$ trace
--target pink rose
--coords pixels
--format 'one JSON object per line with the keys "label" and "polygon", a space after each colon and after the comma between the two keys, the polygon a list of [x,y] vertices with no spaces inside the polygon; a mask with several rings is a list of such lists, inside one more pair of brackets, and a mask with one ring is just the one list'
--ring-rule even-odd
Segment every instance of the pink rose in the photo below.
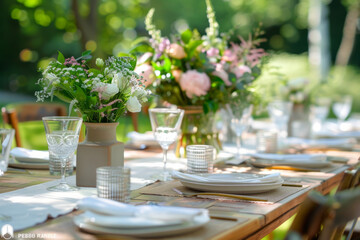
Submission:
{"label": "pink rose", "polygon": [[176,43],[172,43],[174,44],[171,44],[169,49],[168,52],[169,56],[176,59],[181,59],[186,57],[186,54],[183,48],[183,47]]}
{"label": "pink rose", "polygon": [[214,57],[219,55],[219,50],[216,48],[213,47],[206,51],[208,57]]}
{"label": "pink rose", "polygon": [[217,76],[223,80],[226,86],[230,86],[232,85],[230,81],[229,80],[227,72],[223,69],[223,65],[221,64],[216,64],[216,69],[212,74],[215,76]]}
{"label": "pink rose", "polygon": [[178,81],[179,83],[180,78],[182,74],[182,71],[178,69],[175,69],[171,71],[171,72],[174,77],[177,83]]}
{"label": "pink rose", "polygon": [[138,58],[137,63],[139,65],[140,65],[146,62],[151,58],[153,54],[150,52],[145,52],[143,55]]}
{"label": "pink rose", "polygon": [[251,73],[251,69],[248,66],[244,65],[240,65],[242,66],[237,66],[233,68],[232,69],[231,71],[235,74],[237,78],[238,78],[242,77],[245,72]]}
{"label": "pink rose", "polygon": [[222,60],[228,62],[232,62],[237,60],[237,56],[236,55],[232,50],[228,49],[226,51],[225,49],[223,56],[222,55]]}
{"label": "pink rose", "polygon": [[181,89],[186,92],[186,95],[190,98],[192,98],[195,94],[195,96],[199,96],[206,95],[210,88],[211,84],[210,79],[205,73],[201,73],[195,70],[189,70],[181,75],[179,82]]}
{"label": "pink rose", "polygon": [[138,75],[143,77],[141,80],[142,82],[145,86],[146,87],[150,85],[156,79],[152,66],[146,63],[141,65],[140,65],[136,67],[134,71],[138,74]]}

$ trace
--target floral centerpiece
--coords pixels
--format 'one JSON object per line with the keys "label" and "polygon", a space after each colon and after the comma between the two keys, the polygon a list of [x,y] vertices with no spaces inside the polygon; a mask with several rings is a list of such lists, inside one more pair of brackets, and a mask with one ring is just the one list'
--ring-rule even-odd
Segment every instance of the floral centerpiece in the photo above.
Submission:
{"label": "floral centerpiece", "polygon": [[284,85],[280,86],[280,94],[281,98],[285,100],[290,101],[294,104],[302,104],[306,105],[309,101],[309,94],[308,90],[309,80],[305,78],[297,78],[286,81]]}
{"label": "floral centerpiece", "polygon": [[246,41],[239,36],[240,43],[234,43],[229,41],[230,34],[219,34],[219,25],[216,20],[214,11],[210,0],[206,0],[207,10],[207,16],[209,24],[205,35],[201,36],[197,30],[188,29],[178,35],[174,35],[170,39],[162,36],[160,32],[153,23],[154,8],[150,10],[145,20],[146,28],[151,37],[148,41],[133,49],[132,53],[142,52],[137,68],[147,81],[146,84],[153,88],[155,93],[160,96],[163,101],[185,109],[185,115],[183,125],[183,133],[180,143],[187,144],[209,144],[216,145],[216,140],[213,136],[212,123],[211,119],[216,111],[228,103],[241,92],[252,93],[251,84],[260,74],[262,58],[266,54],[263,49],[257,47],[264,40],[259,38],[261,34],[259,29]]}
{"label": "floral centerpiece", "polygon": [[301,123],[303,127],[302,131],[307,133],[304,135],[308,135],[310,130],[309,115],[309,105],[310,101],[309,86],[310,81],[306,78],[302,77],[298,78],[291,79],[283,84],[285,85],[280,86],[280,97],[284,100],[289,101],[293,103],[293,107],[288,124],[288,135],[293,137],[293,126],[295,122]]}
{"label": "floral centerpiece", "polygon": [[88,62],[91,57],[91,51],[86,51],[79,58],[71,57],[66,59],[59,51],[57,60],[50,62],[47,68],[42,71],[42,77],[38,82],[43,89],[35,93],[39,101],[42,101],[46,98],[55,96],[64,101],[70,103],[70,113],[73,106],[81,115],[87,130],[85,140],[78,145],[77,154],[77,171],[76,178],[77,186],[90,187],[96,187],[96,168],[107,165],[114,166],[124,166],[124,144],[116,140],[116,128],[120,117],[127,111],[134,112],[139,112],[141,109],[141,104],[147,101],[148,91],[146,90],[141,77],[134,71],[136,64],[136,59],[129,57],[110,57],[105,61],[100,58],[96,58],[96,67],[90,67]]}
{"label": "floral centerpiece", "polygon": [[80,112],[83,118],[84,122],[97,123],[103,123],[116,122],[126,111],[137,112],[141,112],[141,104],[147,101],[148,90],[145,90],[141,77],[134,71],[136,64],[136,59],[129,57],[110,57],[105,61],[100,58],[96,58],[96,67],[91,68],[88,63],[91,58],[90,51],[86,51],[78,58],[71,57],[66,59],[60,51],[56,61],[51,61],[47,68],[42,71],[42,77],[38,82],[43,89],[35,93],[39,101],[43,101],[46,98],[55,96],[64,101],[70,103],[70,105]]}

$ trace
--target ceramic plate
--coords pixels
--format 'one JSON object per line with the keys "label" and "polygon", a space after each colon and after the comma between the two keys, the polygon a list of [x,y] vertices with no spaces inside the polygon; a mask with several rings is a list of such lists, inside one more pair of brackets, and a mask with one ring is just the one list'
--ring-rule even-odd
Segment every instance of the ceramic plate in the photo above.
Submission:
{"label": "ceramic plate", "polygon": [[208,215],[204,214],[196,217],[191,221],[182,223],[182,224],[173,225],[157,227],[135,228],[137,229],[123,228],[115,228],[99,226],[92,224],[88,224],[86,216],[83,214],[74,217],[74,222],[76,226],[83,230],[87,232],[101,234],[115,234],[131,236],[138,237],[149,237],[154,238],[159,237],[163,237],[182,234],[193,231],[203,226],[208,223],[210,219]]}
{"label": "ceramic plate", "polygon": [[186,187],[191,188],[196,190],[213,192],[226,193],[243,194],[260,193],[269,191],[274,190],[280,187],[284,181],[285,180],[281,179],[276,182],[272,183],[268,183],[248,184],[228,184],[222,183],[224,184],[214,183],[207,183],[193,182],[185,180],[180,180],[181,183]]}
{"label": "ceramic plate", "polygon": [[321,162],[323,161],[289,161],[283,160],[279,161],[277,160],[257,159],[252,159],[248,161],[253,165],[257,167],[262,167],[281,166],[301,167],[307,168],[305,167],[312,168],[323,168],[327,167],[331,165],[331,162],[327,161]]}
{"label": "ceramic plate", "polygon": [[47,161],[47,163],[30,163],[20,162],[12,158],[10,158],[9,161],[9,167],[19,168],[26,169],[34,169],[38,170],[49,169],[49,165]]}

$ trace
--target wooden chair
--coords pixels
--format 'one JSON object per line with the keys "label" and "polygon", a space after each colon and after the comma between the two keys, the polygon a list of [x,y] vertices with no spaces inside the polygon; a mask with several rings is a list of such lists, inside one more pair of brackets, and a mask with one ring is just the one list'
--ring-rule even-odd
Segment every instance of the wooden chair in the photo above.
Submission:
{"label": "wooden chair", "polygon": [[22,103],[18,104],[10,105],[2,108],[2,116],[5,123],[10,125],[15,131],[15,139],[17,147],[22,147],[21,139],[20,135],[19,126],[19,122],[35,121],[39,121],[45,116],[66,116],[67,114],[66,106],[61,104],[51,103]]}
{"label": "wooden chair", "polygon": [[[345,172],[344,178],[339,187],[339,191],[335,195],[329,196],[323,196],[316,191],[310,192],[307,198],[301,206],[293,222],[285,239],[293,240],[294,239],[307,239],[334,240],[341,239],[346,223],[358,218],[360,215],[360,188],[358,187],[359,181],[359,169],[352,171]],[[351,233],[348,234],[348,240],[351,236]]]}

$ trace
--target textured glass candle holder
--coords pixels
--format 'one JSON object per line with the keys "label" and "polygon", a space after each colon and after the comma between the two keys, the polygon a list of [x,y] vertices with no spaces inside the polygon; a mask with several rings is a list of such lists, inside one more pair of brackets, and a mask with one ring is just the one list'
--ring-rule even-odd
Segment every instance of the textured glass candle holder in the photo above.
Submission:
{"label": "textured glass candle holder", "polygon": [[190,173],[212,173],[213,171],[214,156],[215,156],[214,152],[215,150],[213,146],[207,145],[189,145],[186,147],[187,155],[187,172]]}
{"label": "textured glass candle holder", "polygon": [[121,202],[128,203],[130,200],[130,168],[122,167],[116,167],[106,166],[97,168],[96,173],[96,181],[97,193],[98,197],[103,198],[115,200]]}
{"label": "textured glass candle holder", "polygon": [[278,137],[277,132],[271,131],[261,131],[257,133],[256,138],[256,151],[260,153],[276,153],[277,151],[278,146],[277,148]]}

